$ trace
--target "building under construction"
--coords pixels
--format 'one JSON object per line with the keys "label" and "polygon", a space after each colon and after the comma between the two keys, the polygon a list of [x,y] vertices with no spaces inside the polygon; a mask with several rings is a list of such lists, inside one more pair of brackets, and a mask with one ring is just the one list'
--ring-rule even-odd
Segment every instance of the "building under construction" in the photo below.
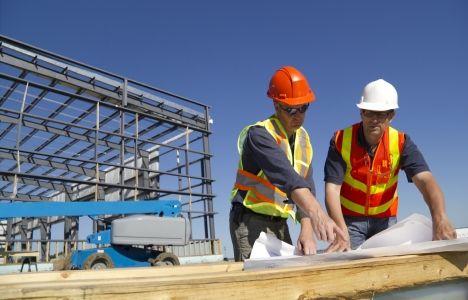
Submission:
{"label": "building under construction", "polygon": [[[211,167],[209,106],[72,60],[0,35],[0,221],[0,255],[6,257],[19,252],[25,260],[32,254],[47,262],[50,258],[84,251],[80,233],[88,225],[88,231],[99,232],[112,220],[121,216],[105,214],[90,221],[85,214],[65,216],[57,214],[33,219],[28,211],[7,218],[7,207],[19,207],[21,203],[62,204],[70,208],[82,203],[135,204],[177,202],[192,230],[188,245],[184,243],[178,248],[163,249],[164,254],[191,257],[222,256],[220,243],[215,237]],[[468,299],[468,241],[464,233],[455,241],[430,241],[413,245],[404,243],[396,246],[308,256],[292,256],[252,259],[245,262],[224,262],[164,268],[116,268],[112,270],[63,270],[59,271],[0,275],[0,299],[127,299],[133,297],[141,299],[382,299],[428,297],[437,298]],[[60,238],[52,237],[58,232],[63,234]]]}
{"label": "building under construction", "polygon": [[[181,201],[184,215],[190,222],[192,229],[191,241],[206,243],[201,254],[220,254],[220,246],[215,237],[211,168],[209,107],[201,103],[73,60],[0,35],[0,202],[77,201],[141,201],[151,199],[173,199]],[[44,262],[52,256],[80,247],[80,228],[84,228],[87,217],[56,217],[41,218],[17,218],[2,221],[0,228],[0,248],[10,250],[38,250]],[[106,218],[92,221],[92,229],[97,232],[103,225]],[[58,231],[59,239],[52,236],[53,231]]]}

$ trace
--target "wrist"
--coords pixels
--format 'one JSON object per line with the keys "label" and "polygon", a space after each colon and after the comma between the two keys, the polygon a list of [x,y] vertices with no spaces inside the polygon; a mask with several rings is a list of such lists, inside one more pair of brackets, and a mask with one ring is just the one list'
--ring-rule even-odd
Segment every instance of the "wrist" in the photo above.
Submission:
{"label": "wrist", "polygon": [[448,219],[448,218],[445,212],[439,212],[441,213],[436,213],[432,214],[432,219],[433,223],[439,223]]}

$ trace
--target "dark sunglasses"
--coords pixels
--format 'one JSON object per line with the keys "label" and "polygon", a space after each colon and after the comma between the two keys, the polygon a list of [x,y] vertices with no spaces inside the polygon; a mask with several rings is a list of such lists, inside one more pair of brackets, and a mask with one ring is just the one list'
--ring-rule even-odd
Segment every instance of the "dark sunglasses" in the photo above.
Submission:
{"label": "dark sunglasses", "polygon": [[306,104],[302,106],[294,108],[290,107],[284,106],[278,103],[279,106],[283,111],[287,112],[290,116],[294,115],[299,112],[300,113],[305,113],[307,110],[309,106],[309,104]]}

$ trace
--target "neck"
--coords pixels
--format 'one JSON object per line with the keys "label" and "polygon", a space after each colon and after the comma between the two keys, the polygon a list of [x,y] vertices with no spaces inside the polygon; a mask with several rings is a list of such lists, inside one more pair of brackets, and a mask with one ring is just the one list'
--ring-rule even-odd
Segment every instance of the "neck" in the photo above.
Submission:
{"label": "neck", "polygon": [[295,134],[296,130],[295,130],[292,128],[291,128],[285,124],[287,122],[282,122],[282,121],[276,113],[275,118],[277,118],[278,119],[282,126],[284,130],[285,131],[288,138],[289,139]]}
{"label": "neck", "polygon": [[294,130],[292,131],[290,130],[286,130],[288,138],[289,139],[290,139],[294,136],[295,132]]}
{"label": "neck", "polygon": [[371,149],[375,149],[378,145],[384,134],[378,135],[378,136],[370,134],[364,131],[364,138],[367,144]]}

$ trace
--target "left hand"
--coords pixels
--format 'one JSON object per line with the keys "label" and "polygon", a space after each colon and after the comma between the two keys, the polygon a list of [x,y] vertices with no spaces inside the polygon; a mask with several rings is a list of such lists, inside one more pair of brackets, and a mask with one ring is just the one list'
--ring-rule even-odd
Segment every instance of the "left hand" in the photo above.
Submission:
{"label": "left hand", "polygon": [[304,255],[311,255],[316,254],[316,243],[311,223],[309,218],[305,217],[301,219],[301,230],[298,238],[297,245],[297,250],[303,254]]}
{"label": "left hand", "polygon": [[307,237],[300,235],[297,242],[297,249],[304,255],[312,255],[316,254],[316,243],[314,238],[312,237]]}

